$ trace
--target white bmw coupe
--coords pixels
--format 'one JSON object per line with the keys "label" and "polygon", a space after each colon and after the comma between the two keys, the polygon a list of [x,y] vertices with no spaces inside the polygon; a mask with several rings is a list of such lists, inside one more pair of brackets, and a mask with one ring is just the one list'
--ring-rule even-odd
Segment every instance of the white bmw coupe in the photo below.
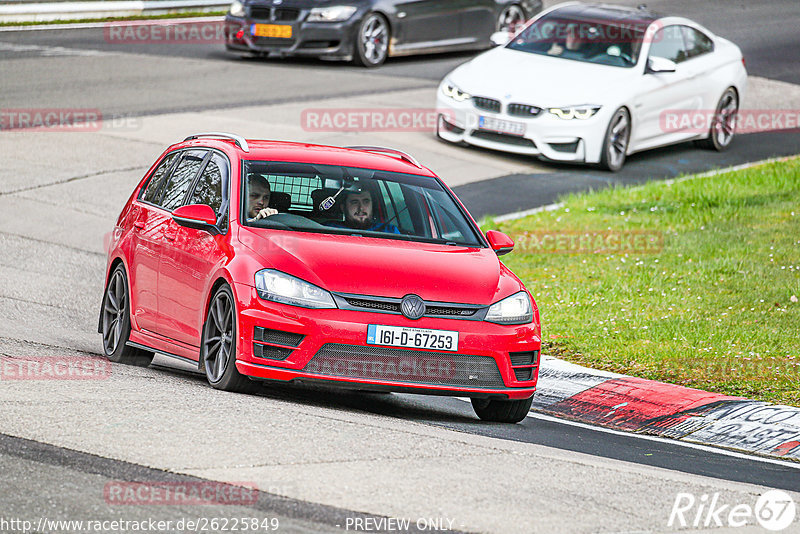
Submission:
{"label": "white bmw coupe", "polygon": [[[568,3],[556,6],[536,17],[506,43],[480,55],[455,69],[441,82],[437,94],[437,136],[446,141],[541,157],[554,161],[591,163],[612,171],[620,170],[629,154],[652,148],[692,140],[714,150],[726,150],[734,136],[738,107],[745,91],[747,75],[742,54],[737,46],[684,17],[661,17],[646,10],[599,4]],[[495,34],[493,41],[502,40],[504,36]]]}

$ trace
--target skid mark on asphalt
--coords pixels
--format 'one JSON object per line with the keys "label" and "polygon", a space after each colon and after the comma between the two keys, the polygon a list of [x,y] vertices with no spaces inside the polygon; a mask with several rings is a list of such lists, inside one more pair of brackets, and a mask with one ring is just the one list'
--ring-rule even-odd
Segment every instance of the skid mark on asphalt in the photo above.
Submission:
{"label": "skid mark on asphalt", "polygon": [[58,185],[65,184],[89,178],[122,172],[140,171],[149,169],[148,167],[140,166],[136,166],[132,167],[128,167],[99,171],[76,176],[61,180],[16,189],[8,191],[0,192],[0,196],[5,196],[23,192],[31,191]]}
{"label": "skid mark on asphalt", "polygon": [[39,56],[48,57],[60,57],[77,56],[82,57],[105,56],[118,55],[114,53],[83,49],[74,49],[57,46],[32,45],[4,42],[0,42],[0,53],[4,52],[17,53],[28,53],[32,52]]}

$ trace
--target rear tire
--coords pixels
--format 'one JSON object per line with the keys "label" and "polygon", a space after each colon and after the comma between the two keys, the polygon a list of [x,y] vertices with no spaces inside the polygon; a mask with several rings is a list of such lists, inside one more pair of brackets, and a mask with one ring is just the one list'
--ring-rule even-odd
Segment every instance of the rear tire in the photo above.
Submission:
{"label": "rear tire", "polygon": [[739,104],[736,91],[731,86],[722,95],[717,105],[715,114],[710,129],[708,138],[699,140],[695,143],[700,147],[717,151],[725,151],[730,145],[734,137]]}
{"label": "rear tire", "polygon": [[103,341],[103,350],[106,357],[113,362],[143,367],[147,367],[153,361],[154,353],[149,351],[127,345],[131,332],[130,309],[130,301],[128,287],[128,282],[124,267],[120,264],[114,269],[106,288],[102,304],[100,328]]}
{"label": "rear tire", "polygon": [[533,396],[527,399],[519,400],[485,399],[475,398],[471,399],[472,405],[475,412],[482,421],[508,423],[517,423],[523,420],[529,412],[533,401]]}
{"label": "rear tire", "polygon": [[368,13],[364,18],[359,26],[354,47],[353,61],[358,65],[369,68],[377,67],[384,63],[388,55],[391,33],[388,23],[384,17],[377,13]]}
{"label": "rear tire", "polygon": [[222,285],[212,297],[203,330],[201,345],[201,360],[208,382],[213,388],[233,392],[248,393],[257,389],[256,383],[239,373],[236,367],[237,314],[234,297],[232,291],[228,285]]}

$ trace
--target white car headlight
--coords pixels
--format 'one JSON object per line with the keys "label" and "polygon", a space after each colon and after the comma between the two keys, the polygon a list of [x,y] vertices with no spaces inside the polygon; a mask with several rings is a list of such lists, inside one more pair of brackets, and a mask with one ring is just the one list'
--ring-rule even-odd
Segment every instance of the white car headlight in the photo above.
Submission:
{"label": "white car headlight", "polygon": [[597,113],[602,107],[598,105],[584,105],[580,106],[576,106],[560,108],[551,108],[547,111],[563,120],[570,120],[575,119],[584,120],[588,119]]}
{"label": "white car headlight", "polygon": [[310,12],[307,19],[308,22],[341,22],[347,20],[356,12],[357,8],[356,6],[331,6],[325,7],[313,8]]}
{"label": "white car headlight", "polygon": [[280,271],[270,269],[266,269],[255,273],[255,284],[260,298],[271,301],[308,308],[337,308],[332,295],[326,290]]}
{"label": "white car headlight", "polygon": [[244,4],[240,1],[236,0],[231,3],[230,9],[230,15],[237,17],[242,17],[246,16]]}
{"label": "white car headlight", "polygon": [[447,80],[442,86],[442,93],[446,96],[458,102],[463,102],[470,99],[471,95],[461,90],[456,86]]}
{"label": "white car headlight", "polygon": [[531,299],[525,291],[521,291],[490,306],[484,321],[503,324],[521,324],[530,323],[533,319]]}

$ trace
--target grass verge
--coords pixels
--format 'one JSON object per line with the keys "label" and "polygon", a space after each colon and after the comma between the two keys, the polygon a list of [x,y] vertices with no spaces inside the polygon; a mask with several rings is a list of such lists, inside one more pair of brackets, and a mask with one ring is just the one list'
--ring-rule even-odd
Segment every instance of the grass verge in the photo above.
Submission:
{"label": "grass verge", "polygon": [[635,189],[618,188],[566,197],[562,208],[498,224],[488,219],[482,227],[507,232],[519,245],[506,261],[533,293],[541,310],[544,352],[587,366],[734,395],[800,406],[800,183],[800,159],[791,159],[710,177],[682,180],[669,184],[656,181]]}

